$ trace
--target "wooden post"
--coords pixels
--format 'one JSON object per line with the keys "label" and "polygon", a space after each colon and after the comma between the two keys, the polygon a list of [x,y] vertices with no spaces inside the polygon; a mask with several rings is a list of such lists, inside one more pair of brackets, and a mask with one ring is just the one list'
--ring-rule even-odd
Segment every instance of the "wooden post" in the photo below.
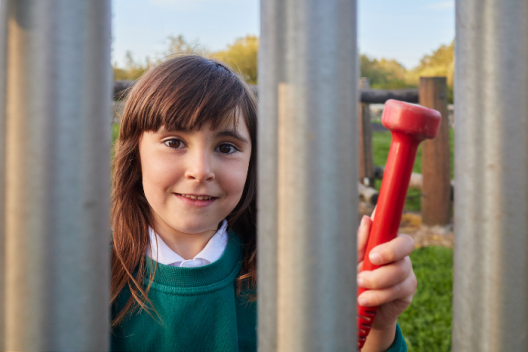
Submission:
{"label": "wooden post", "polygon": [[420,105],[437,110],[442,114],[442,120],[440,129],[436,137],[432,140],[427,140],[422,143],[422,164],[423,184],[421,201],[422,203],[422,212],[423,224],[428,226],[449,224],[450,220],[450,159],[449,132],[446,90],[447,86],[445,77],[420,77],[419,100]]}
{"label": "wooden post", "polygon": [[[359,182],[370,187],[374,187],[374,173],[373,158],[372,135],[372,131],[370,117],[370,111],[369,104],[361,103],[359,105],[359,161]],[[370,83],[368,78],[362,77],[359,81],[359,89],[366,89],[370,88]]]}

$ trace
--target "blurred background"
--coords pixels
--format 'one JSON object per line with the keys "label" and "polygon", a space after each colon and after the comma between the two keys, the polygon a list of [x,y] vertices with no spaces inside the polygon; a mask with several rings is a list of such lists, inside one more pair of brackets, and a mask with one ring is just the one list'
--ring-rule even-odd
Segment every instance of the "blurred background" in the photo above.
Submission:
{"label": "blurred background", "polygon": [[[113,0],[113,44],[112,61],[116,80],[136,79],[153,63],[174,54],[192,52],[221,59],[242,73],[249,83],[257,84],[257,58],[260,26],[259,1],[255,0]],[[386,89],[417,88],[420,76],[447,76],[449,90],[448,95],[451,103],[454,71],[453,48],[455,28],[454,15],[454,0],[358,0],[358,41],[361,58],[361,77],[369,77],[371,88]]]}

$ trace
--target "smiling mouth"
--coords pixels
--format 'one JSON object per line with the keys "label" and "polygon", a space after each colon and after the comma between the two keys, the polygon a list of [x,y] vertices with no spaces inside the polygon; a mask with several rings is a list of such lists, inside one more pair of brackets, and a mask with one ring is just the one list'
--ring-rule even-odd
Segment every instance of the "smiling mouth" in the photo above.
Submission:
{"label": "smiling mouth", "polygon": [[176,193],[176,195],[178,195],[189,199],[198,200],[206,200],[204,201],[215,199],[217,198],[215,197],[200,195],[192,195]]}

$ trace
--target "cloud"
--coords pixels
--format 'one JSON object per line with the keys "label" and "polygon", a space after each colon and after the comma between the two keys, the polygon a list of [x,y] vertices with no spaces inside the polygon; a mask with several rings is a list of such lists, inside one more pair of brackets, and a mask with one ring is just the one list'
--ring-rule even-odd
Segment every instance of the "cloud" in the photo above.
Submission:
{"label": "cloud", "polygon": [[425,8],[429,10],[449,10],[454,9],[455,5],[455,1],[453,0],[447,0],[443,1],[439,1],[426,5]]}

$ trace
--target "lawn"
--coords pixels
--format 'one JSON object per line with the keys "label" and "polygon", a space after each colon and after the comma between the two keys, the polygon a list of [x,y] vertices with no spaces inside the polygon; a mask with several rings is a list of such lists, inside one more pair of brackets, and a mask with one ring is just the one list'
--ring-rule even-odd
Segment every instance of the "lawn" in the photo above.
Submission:
{"label": "lawn", "polygon": [[417,292],[410,307],[401,315],[398,321],[408,346],[408,351],[420,351],[434,352],[451,350],[452,287],[453,263],[453,249],[432,246],[416,249],[411,256],[414,270],[417,277],[418,285]]}

